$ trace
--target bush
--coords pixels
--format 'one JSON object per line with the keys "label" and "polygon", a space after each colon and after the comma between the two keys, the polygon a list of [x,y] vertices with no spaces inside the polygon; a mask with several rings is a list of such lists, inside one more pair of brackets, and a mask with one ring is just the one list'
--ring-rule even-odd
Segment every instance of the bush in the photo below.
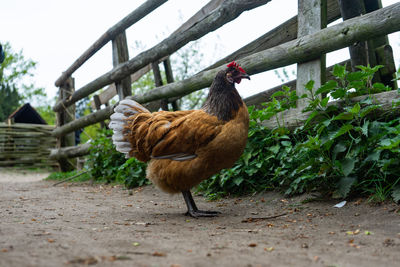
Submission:
{"label": "bush", "polygon": [[[381,201],[391,197],[396,201],[400,201],[400,177],[398,173],[400,166],[400,122],[395,102],[392,110],[383,113],[380,105],[375,103],[373,93],[392,90],[380,83],[372,83],[372,76],[382,66],[377,66],[373,68],[360,66],[360,71],[349,73],[344,66],[335,66],[333,73],[337,80],[328,82],[313,93],[314,82],[310,81],[306,86],[311,96],[304,95],[299,97],[287,87],[273,95],[272,101],[266,104],[266,108],[258,111],[249,107],[250,119],[249,139],[243,155],[231,169],[224,170],[199,185],[198,190],[204,192],[211,198],[230,193],[239,194],[262,191],[273,188],[278,188],[288,195],[318,190],[325,195],[344,198],[355,193],[370,196],[371,200]],[[279,122],[282,118],[278,117],[279,112],[295,107],[299,98],[308,99],[308,105],[302,112],[311,112],[304,125],[292,131],[281,127],[269,130],[261,125],[262,120],[274,118]],[[333,100],[343,100],[344,104],[340,107],[328,103]],[[355,103],[350,98],[360,95],[365,95],[362,101]]]}

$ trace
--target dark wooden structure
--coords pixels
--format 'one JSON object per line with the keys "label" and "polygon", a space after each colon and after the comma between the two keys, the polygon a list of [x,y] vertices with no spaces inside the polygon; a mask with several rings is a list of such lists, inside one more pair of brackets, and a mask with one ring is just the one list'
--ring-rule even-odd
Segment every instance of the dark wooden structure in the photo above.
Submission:
{"label": "dark wooden structure", "polygon": [[7,123],[0,123],[0,167],[21,167],[36,168],[58,166],[57,161],[48,158],[50,151],[56,147],[56,138],[52,136],[52,131],[56,128],[52,125],[47,125],[46,121],[42,118],[36,110],[28,103],[26,103],[11,114],[8,118]]}
{"label": "dark wooden structure", "polygon": [[7,120],[9,124],[14,123],[38,124],[47,125],[47,123],[40,115],[30,104],[31,103],[26,103],[16,110],[11,114],[9,116]]}

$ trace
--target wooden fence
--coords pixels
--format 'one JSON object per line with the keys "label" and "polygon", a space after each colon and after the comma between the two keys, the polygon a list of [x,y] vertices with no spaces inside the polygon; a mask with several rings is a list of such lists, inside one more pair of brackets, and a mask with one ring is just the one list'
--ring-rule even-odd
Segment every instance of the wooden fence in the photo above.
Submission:
{"label": "wooden fence", "polygon": [[56,148],[56,138],[52,136],[52,131],[54,130],[54,126],[46,125],[17,123],[13,124],[0,123],[0,167],[8,167],[12,166],[19,167],[30,167],[34,168],[39,167],[49,167],[57,165],[57,161],[49,159],[50,150]]}
{"label": "wooden fence", "polygon": [[[376,77],[377,81],[396,86],[391,80],[395,69],[391,49],[386,35],[400,30],[400,2],[382,9],[380,0],[298,0],[298,15],[188,79],[173,82],[169,56],[188,43],[199,38],[233,20],[244,12],[266,4],[272,0],[212,0],[197,13],[167,38],[155,46],[130,59],[129,58],[125,33],[126,29],[165,2],[165,0],[149,0],[111,28],[103,35],[57,79],[56,84],[59,88],[59,100],[52,109],[57,112],[57,127],[52,133],[58,140],[58,149],[52,151],[50,157],[59,161],[62,170],[69,169],[66,159],[88,154],[88,145],[73,147],[73,137],[74,131],[96,123],[103,123],[113,112],[113,106],[107,102],[117,94],[120,100],[129,97],[143,104],[156,103],[155,109],[161,108],[165,109],[178,98],[209,86],[217,72],[229,61],[237,60],[250,75],[297,63],[297,81],[291,81],[292,88],[303,94],[305,82],[314,79],[316,88],[323,83],[326,77],[325,54],[346,47],[350,47],[351,57],[349,66],[361,64],[381,64],[385,66]],[[71,74],[110,40],[112,43],[114,68],[76,91]],[[131,96],[131,83],[152,69],[154,74],[157,88],[141,95]],[[94,93],[106,86],[109,86],[104,92],[93,97],[93,102],[96,112],[75,120],[75,102]],[[248,98],[244,101],[249,104],[258,104],[267,100],[276,87]],[[168,83],[163,85],[160,78],[158,63],[163,63],[166,70]],[[344,22],[328,27],[327,24],[336,20],[343,16]],[[298,111],[292,116],[288,116],[288,125],[297,120]],[[298,102],[299,110],[304,103]],[[105,108],[101,110],[101,104],[106,104]],[[274,126],[273,122],[269,122],[270,127]]]}

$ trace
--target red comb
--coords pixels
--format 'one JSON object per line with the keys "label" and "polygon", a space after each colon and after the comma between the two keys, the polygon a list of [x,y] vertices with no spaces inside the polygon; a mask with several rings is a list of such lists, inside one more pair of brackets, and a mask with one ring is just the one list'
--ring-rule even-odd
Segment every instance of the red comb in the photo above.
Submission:
{"label": "red comb", "polygon": [[240,67],[239,64],[238,64],[234,61],[233,61],[227,65],[228,68],[231,67],[235,68],[241,72],[243,73],[247,73],[243,70],[244,69]]}

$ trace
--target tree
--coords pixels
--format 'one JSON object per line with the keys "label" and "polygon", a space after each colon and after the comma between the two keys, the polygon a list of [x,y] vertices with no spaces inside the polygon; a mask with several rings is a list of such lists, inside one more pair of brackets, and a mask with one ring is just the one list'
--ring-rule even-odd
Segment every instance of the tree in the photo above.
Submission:
{"label": "tree", "polygon": [[37,87],[32,80],[34,74],[33,72],[37,63],[30,59],[25,58],[22,50],[18,52],[14,52],[8,42],[1,45],[5,55],[4,61],[0,66],[0,104],[1,108],[0,121],[4,121],[2,118],[6,117],[23,103],[30,102],[45,119],[49,123],[54,123],[55,115],[50,108],[50,104],[47,98],[44,88]]}
{"label": "tree", "polygon": [[24,55],[22,50],[18,52],[13,51],[10,44],[7,42],[3,44],[3,49],[5,53],[5,57],[4,61],[0,66],[0,83],[4,83],[8,84],[12,87],[16,88],[21,98],[21,101],[26,102],[32,102],[43,103],[44,100],[46,100],[46,94],[44,88],[40,88],[36,87],[32,80],[29,78],[34,76],[33,72],[35,68],[37,63],[30,59],[25,59]]}
{"label": "tree", "polygon": [[0,83],[0,122],[4,122],[12,112],[18,108],[21,98],[14,86],[11,86],[7,83]]}

